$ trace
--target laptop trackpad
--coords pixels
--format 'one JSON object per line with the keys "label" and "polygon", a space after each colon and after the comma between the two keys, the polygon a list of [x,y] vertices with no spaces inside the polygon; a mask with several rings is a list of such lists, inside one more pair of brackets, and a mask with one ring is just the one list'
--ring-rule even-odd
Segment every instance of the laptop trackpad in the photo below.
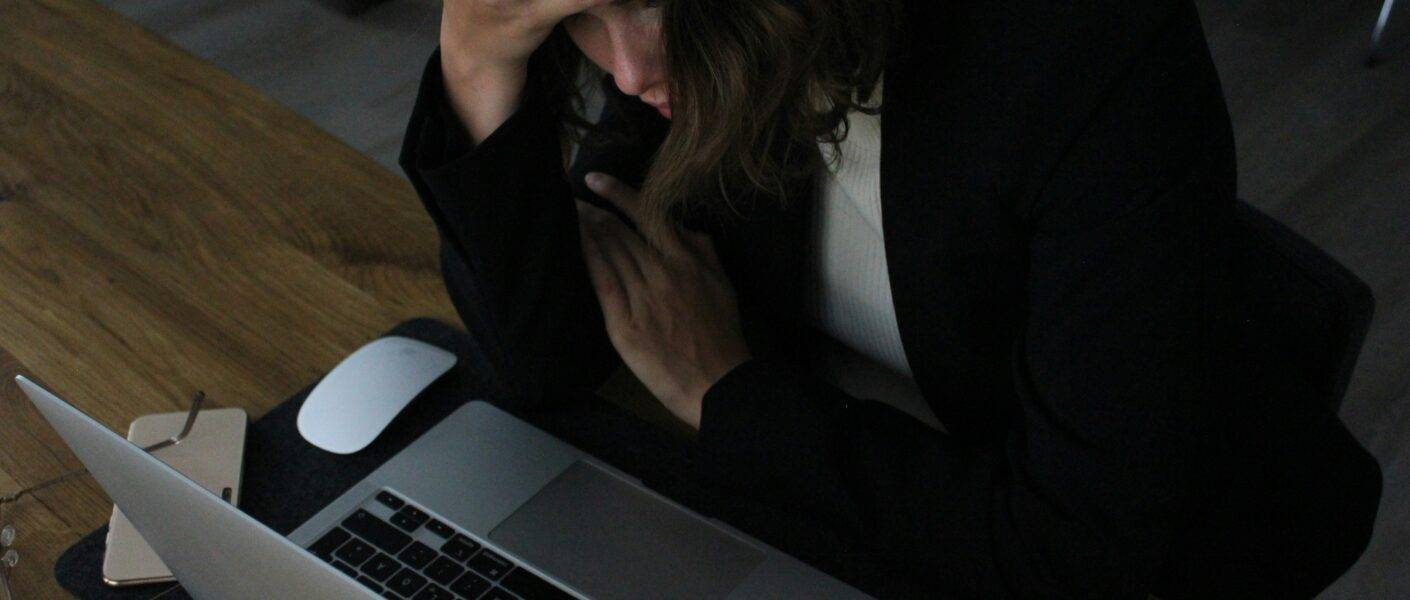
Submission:
{"label": "laptop trackpad", "polygon": [[763,552],[703,520],[695,517],[592,465],[580,461],[573,464],[493,530],[488,537],[539,568],[594,597],[631,598],[724,598],[762,561]]}

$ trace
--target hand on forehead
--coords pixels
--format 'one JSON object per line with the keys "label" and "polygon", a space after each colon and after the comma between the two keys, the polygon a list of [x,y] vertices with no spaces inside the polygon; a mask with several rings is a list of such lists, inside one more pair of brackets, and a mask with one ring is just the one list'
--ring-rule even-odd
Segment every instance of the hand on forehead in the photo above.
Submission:
{"label": "hand on forehead", "polygon": [[531,0],[539,5],[545,12],[555,16],[564,17],[598,7],[612,5],[620,5],[626,3],[622,0]]}

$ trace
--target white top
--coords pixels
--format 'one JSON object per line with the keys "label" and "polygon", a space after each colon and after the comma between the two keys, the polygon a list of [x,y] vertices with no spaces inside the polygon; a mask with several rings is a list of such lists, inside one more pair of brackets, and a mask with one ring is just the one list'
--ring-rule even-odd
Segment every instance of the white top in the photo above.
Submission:
{"label": "white top", "polygon": [[[832,165],[833,150],[830,144],[820,144],[829,167],[818,174],[817,203],[811,234],[812,250],[804,280],[807,287],[807,310],[814,325],[838,343],[819,349],[813,361],[818,375],[854,396],[886,402],[936,428],[941,427],[912,378],[912,372],[901,341],[890,286],[882,225],[880,187],[881,117],[854,112],[849,115],[850,132],[841,145],[841,160]],[[882,84],[879,80],[874,102],[881,102]]]}

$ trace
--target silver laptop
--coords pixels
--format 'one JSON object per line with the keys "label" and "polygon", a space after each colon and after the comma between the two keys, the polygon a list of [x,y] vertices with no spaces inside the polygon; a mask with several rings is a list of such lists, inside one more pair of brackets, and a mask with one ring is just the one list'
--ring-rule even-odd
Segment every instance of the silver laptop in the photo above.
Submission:
{"label": "silver laptop", "polygon": [[15,380],[193,597],[315,600],[365,597],[506,599],[573,598],[865,598],[860,592],[722,523],[700,516],[662,497],[617,470],[482,401],[472,401],[456,411],[285,538],[225,502],[22,375]]}

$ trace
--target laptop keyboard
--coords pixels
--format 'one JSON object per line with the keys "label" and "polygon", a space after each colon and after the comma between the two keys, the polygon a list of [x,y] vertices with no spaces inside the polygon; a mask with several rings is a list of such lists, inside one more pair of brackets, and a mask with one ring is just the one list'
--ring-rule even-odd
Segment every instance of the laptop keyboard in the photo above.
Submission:
{"label": "laptop keyboard", "polygon": [[560,600],[574,597],[490,549],[464,532],[434,518],[391,492],[384,490],[375,495],[309,547],[309,551],[386,598],[418,600]]}

